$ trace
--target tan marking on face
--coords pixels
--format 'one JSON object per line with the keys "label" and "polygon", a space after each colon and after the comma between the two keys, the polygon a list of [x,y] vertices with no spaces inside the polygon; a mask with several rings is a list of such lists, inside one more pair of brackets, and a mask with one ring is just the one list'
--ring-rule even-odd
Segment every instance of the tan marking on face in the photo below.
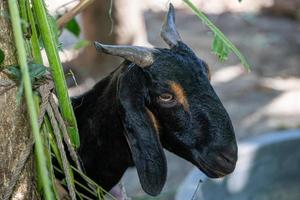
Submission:
{"label": "tan marking on face", "polygon": [[146,108],[146,110],[153,124],[155,131],[156,129],[157,134],[159,134],[159,125],[158,121],[154,115],[150,110]]}
{"label": "tan marking on face", "polygon": [[181,86],[181,85],[173,81],[169,81],[168,83],[169,83],[171,89],[176,96],[177,99],[180,104],[182,104],[185,111],[189,111],[189,106],[185,93],[184,89]]}
{"label": "tan marking on face", "polygon": [[210,82],[211,78],[211,71],[209,65],[205,62],[204,61],[204,65],[205,67],[207,72],[207,76]]}
{"label": "tan marking on face", "polygon": [[208,68],[208,80],[211,81],[211,75],[212,77],[211,72],[211,71],[209,67]]}

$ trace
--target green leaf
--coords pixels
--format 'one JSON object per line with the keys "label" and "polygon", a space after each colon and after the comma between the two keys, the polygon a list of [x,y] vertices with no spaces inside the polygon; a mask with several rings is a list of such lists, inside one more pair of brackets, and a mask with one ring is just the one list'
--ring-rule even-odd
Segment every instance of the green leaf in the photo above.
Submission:
{"label": "green leaf", "polygon": [[0,49],[0,65],[4,60],[5,56],[4,52]]}
{"label": "green leaf", "polygon": [[228,56],[231,51],[228,47],[218,35],[215,35],[212,45],[211,49],[213,53],[215,53],[217,55],[221,62],[225,62],[223,61],[227,60]]}
{"label": "green leaf", "polygon": [[[21,97],[23,96],[24,88],[24,84],[23,84],[21,71],[19,65],[13,65],[4,69],[4,70],[10,78],[18,82],[19,84],[16,97],[17,103],[18,105],[21,101]],[[44,66],[40,64],[30,63],[28,63],[29,73],[30,78],[32,85],[47,72],[47,67]]]}
{"label": "green leaf", "polygon": [[[206,15],[202,12],[189,0],[183,0],[192,10],[203,23],[215,34],[215,39],[217,44],[218,43],[219,44],[221,40],[222,42],[221,46],[225,46],[230,50],[227,54],[227,57],[231,50],[238,58],[239,58],[241,62],[248,71],[250,71],[250,66],[246,59],[243,55],[238,49],[222,32],[210,21]],[[229,50],[227,50],[222,47],[222,49],[221,47],[223,53],[221,53],[218,51],[217,55],[222,58],[226,57],[226,52]],[[214,44],[213,43],[213,48],[211,49],[214,49]],[[220,55],[218,54],[219,52],[220,54]],[[216,38],[217,35],[217,40]],[[214,50],[212,51],[215,52]]]}
{"label": "green leaf", "polygon": [[90,41],[86,40],[82,39],[84,40],[80,40],[74,45],[74,49],[79,49],[89,46],[91,44]]}
{"label": "green leaf", "polygon": [[16,101],[18,105],[20,104],[23,94],[24,89],[24,85],[22,80],[22,76],[20,68],[18,65],[14,65],[7,67],[3,70],[11,79],[16,81],[19,85],[18,86],[16,97]]}
{"label": "green leaf", "polygon": [[[28,63],[29,72],[30,78],[32,83],[43,76],[47,71],[48,68],[43,65],[34,63]],[[21,82],[21,74],[20,67],[17,65],[13,65],[4,69],[4,70],[9,76],[11,78],[14,80],[17,80],[20,84]]]}
{"label": "green leaf", "polygon": [[79,37],[81,31],[80,27],[74,17],[73,19],[68,22],[65,26],[66,29],[77,37]]}
{"label": "green leaf", "polygon": [[38,79],[44,75],[45,75],[45,74],[47,71],[47,67],[44,66],[44,65],[32,63],[29,63],[29,68],[30,76],[31,80]]}
{"label": "green leaf", "polygon": [[19,82],[21,79],[21,73],[20,69],[18,65],[14,65],[6,67],[3,71],[10,77],[10,78]]}

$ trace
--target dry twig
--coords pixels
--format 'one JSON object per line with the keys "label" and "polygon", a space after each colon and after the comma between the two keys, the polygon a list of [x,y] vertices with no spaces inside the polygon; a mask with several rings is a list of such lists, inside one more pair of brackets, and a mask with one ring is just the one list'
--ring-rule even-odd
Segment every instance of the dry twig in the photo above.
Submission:
{"label": "dry twig", "polygon": [[73,8],[68,12],[66,13],[61,17],[57,20],[57,24],[59,29],[62,29],[65,25],[66,24],[79,13],[94,2],[94,0],[80,0],[80,2]]}

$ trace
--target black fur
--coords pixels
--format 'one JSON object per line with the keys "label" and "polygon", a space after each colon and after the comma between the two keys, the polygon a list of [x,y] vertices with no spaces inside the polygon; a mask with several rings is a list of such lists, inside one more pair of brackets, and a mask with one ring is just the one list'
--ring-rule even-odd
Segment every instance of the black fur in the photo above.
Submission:
{"label": "black fur", "polygon": [[86,174],[107,190],[111,189],[119,180],[125,171],[129,166],[133,166],[130,150],[125,137],[123,133],[124,129],[118,112],[117,93],[117,76],[114,76],[116,72],[115,72],[98,83],[93,89],[81,96],[73,99],[73,106],[76,117],[80,135],[80,140],[81,144],[78,152]]}
{"label": "black fur", "polygon": [[[230,118],[209,82],[206,64],[194,54],[192,50],[180,41],[173,49],[158,49],[159,53],[155,54],[155,62],[150,67],[142,68],[128,61],[124,61],[115,71],[94,86],[89,92],[73,99],[73,105],[79,129],[81,144],[78,152],[87,175],[95,181],[105,189],[109,190],[119,181],[126,169],[130,166],[136,165],[143,189],[151,195],[157,195],[161,190],[165,182],[167,166],[162,148],[163,147],[193,163],[211,177],[220,177],[233,171],[237,158],[237,148],[233,129]],[[162,105],[157,98],[163,93],[173,93],[168,82],[173,81],[182,87],[189,106],[187,109],[177,102],[171,106]],[[156,118],[160,130],[156,130],[155,126],[149,115],[149,111]]]}

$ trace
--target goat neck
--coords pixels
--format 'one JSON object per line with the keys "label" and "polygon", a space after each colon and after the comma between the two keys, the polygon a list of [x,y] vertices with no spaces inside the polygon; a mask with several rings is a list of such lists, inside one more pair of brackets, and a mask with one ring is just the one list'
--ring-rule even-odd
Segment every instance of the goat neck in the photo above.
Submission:
{"label": "goat neck", "polygon": [[[108,190],[112,188],[120,179],[128,167],[133,165],[131,156],[125,136],[123,134],[123,127],[117,112],[117,103],[116,99],[117,83],[117,75],[120,70],[116,70],[95,85],[91,90],[84,94],[73,99],[73,104],[74,110],[77,120],[78,127],[80,135],[81,145],[78,152],[85,172],[88,176],[94,180],[105,189]],[[121,69],[122,65],[118,68]]]}

